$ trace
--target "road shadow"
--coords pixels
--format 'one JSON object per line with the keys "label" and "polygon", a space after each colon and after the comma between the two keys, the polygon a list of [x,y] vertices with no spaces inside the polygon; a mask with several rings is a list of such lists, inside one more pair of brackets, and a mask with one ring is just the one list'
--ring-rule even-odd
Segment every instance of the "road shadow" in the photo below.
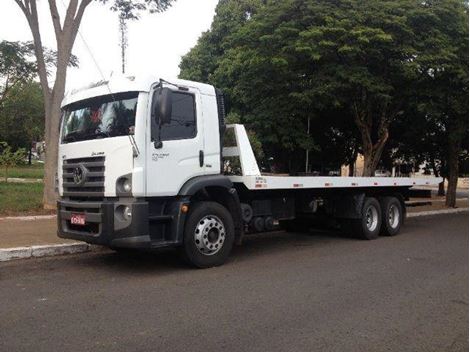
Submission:
{"label": "road shadow", "polygon": [[[313,229],[307,233],[290,233],[283,231],[278,231],[256,234],[246,235],[241,246],[234,246],[229,262],[233,260],[237,262],[245,261],[247,259],[256,259],[256,257],[291,250],[292,248],[305,247],[310,247],[314,248],[332,244],[332,242],[360,241],[349,236],[333,230]],[[80,260],[82,265],[91,266],[106,267],[110,269],[138,273],[161,272],[169,270],[173,272],[183,270],[188,270],[195,269],[184,261],[178,249],[159,249],[161,250],[150,252],[145,251],[129,250],[118,252],[108,250],[84,257]]]}
{"label": "road shadow", "polygon": [[[65,256],[38,258],[6,262],[0,265],[0,278],[12,277],[20,273],[24,277],[37,275],[38,270],[50,272],[71,272],[75,273],[78,269],[84,277],[97,273],[107,277],[123,277],[165,276],[180,272],[189,273],[199,270],[185,263],[177,249],[161,249],[155,252],[135,251],[128,251],[120,253],[104,248],[95,247],[92,252]],[[227,263],[222,267],[207,269],[206,270],[220,272],[239,264],[256,261],[260,258],[285,252],[302,249],[306,247],[312,248],[312,252],[326,250],[326,247],[336,246],[349,241],[361,241],[344,235],[337,231],[318,229],[305,233],[290,233],[282,231],[276,231],[245,236],[241,246],[235,246]]]}

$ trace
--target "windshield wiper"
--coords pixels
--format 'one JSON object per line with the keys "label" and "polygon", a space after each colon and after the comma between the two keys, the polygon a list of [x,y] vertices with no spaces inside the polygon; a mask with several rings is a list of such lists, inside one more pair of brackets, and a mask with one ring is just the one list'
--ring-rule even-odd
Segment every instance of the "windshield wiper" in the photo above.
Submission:
{"label": "windshield wiper", "polygon": [[64,142],[69,142],[76,141],[79,133],[79,131],[75,131],[68,133],[63,139]]}
{"label": "windshield wiper", "polygon": [[74,131],[67,134],[63,139],[64,142],[71,142],[85,140],[97,139],[99,137],[110,137],[110,134],[107,132],[99,130],[96,131],[91,133],[84,133],[81,131]]}
{"label": "windshield wiper", "polygon": [[110,137],[110,134],[107,132],[99,130],[97,130],[92,134],[86,136],[92,137],[94,136],[97,137]]}

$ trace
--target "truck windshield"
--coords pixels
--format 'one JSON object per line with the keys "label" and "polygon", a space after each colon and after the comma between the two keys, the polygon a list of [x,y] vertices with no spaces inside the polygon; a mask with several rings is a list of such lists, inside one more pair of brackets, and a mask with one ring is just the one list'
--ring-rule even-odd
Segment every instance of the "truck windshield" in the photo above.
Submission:
{"label": "truck windshield", "polygon": [[135,117],[136,113],[138,92],[126,92],[96,97],[67,105],[63,110],[62,142],[67,143],[86,140],[119,136],[134,134]]}

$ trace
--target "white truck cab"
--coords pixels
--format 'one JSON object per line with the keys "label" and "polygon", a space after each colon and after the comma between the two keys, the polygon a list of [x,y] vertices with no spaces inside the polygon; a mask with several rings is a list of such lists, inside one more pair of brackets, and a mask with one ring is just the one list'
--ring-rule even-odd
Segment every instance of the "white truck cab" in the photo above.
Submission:
{"label": "white truck cab", "polygon": [[272,230],[277,222],[284,228],[290,230],[308,229],[320,217],[327,216],[336,219],[347,231],[352,230],[362,238],[373,239],[381,233],[389,235],[399,232],[405,213],[404,201],[414,185],[438,184],[439,179],[321,177],[286,177],[261,175],[243,125],[225,126],[225,107],[222,93],[210,85],[177,79],[168,80],[150,77],[120,77],[96,83],[69,93],[62,102],[63,116],[61,124],[58,169],[59,192],[58,211],[58,236],[116,248],[154,249],[169,246],[180,247],[189,262],[198,267],[220,265],[226,260],[235,242],[240,242],[244,233]]}

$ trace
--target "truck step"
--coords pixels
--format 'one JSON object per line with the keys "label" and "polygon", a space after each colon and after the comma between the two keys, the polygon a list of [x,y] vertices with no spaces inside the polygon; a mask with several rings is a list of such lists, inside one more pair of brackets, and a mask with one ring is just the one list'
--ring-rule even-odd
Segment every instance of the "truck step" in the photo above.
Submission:
{"label": "truck step", "polygon": [[149,221],[154,222],[169,222],[173,220],[173,216],[169,215],[153,215],[148,217]]}
{"label": "truck step", "polygon": [[174,247],[178,245],[179,245],[179,243],[175,241],[155,241],[151,243],[151,249],[154,249],[166,247]]}

